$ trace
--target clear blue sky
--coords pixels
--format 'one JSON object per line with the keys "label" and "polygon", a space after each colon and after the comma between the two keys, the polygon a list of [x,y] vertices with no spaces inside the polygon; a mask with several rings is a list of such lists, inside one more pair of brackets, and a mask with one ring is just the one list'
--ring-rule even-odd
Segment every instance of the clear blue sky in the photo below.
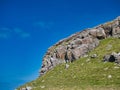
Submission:
{"label": "clear blue sky", "polygon": [[92,27],[105,22],[113,19],[120,15],[120,1],[118,0],[0,0],[0,90],[13,90],[13,88],[26,82],[35,79],[39,74],[39,70],[42,62],[42,58],[48,48],[59,40],[68,36],[83,29]]}

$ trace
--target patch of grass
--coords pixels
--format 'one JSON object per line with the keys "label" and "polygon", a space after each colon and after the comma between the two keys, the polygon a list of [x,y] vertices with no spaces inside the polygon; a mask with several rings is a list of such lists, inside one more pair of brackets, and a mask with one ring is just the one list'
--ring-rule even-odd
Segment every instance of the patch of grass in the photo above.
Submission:
{"label": "patch of grass", "polygon": [[[74,63],[69,63],[70,67],[67,69],[65,69],[65,64],[62,64],[57,66],[53,69],[49,71],[44,75],[31,82],[26,84],[23,86],[20,87],[31,86],[33,87],[33,90],[120,90],[120,66],[114,63],[107,62],[107,63],[102,62],[103,58],[103,56],[107,54],[111,54],[113,52],[120,52],[120,39],[114,38],[108,38],[101,41],[100,42],[99,46],[92,51],[87,54],[89,55],[88,57],[84,57],[80,59],[73,62]],[[93,54],[97,54],[98,57],[96,58],[90,58],[91,54],[92,56]],[[108,49],[110,50],[106,49],[110,44],[112,46]],[[20,89],[21,88],[17,89],[20,90]],[[114,68],[117,67],[119,68]]]}

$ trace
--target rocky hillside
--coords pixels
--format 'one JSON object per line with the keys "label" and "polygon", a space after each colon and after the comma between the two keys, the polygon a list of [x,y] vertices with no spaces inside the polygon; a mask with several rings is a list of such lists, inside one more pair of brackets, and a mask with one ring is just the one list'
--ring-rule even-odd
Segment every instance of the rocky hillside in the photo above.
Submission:
{"label": "rocky hillside", "polygon": [[118,17],[114,20],[100,25],[90,29],[87,29],[72,35],[69,37],[60,41],[51,47],[49,48],[44,57],[42,67],[40,71],[41,76],[37,78],[37,79],[22,86],[16,89],[19,90],[120,90],[120,17]]}
{"label": "rocky hillside", "polygon": [[71,63],[68,62],[67,64],[65,63],[58,65],[52,69],[47,72],[46,74],[39,77],[35,80],[24,85],[18,88],[17,90],[120,90],[120,64],[118,64],[120,61],[120,40],[119,38],[115,38],[111,37],[100,41],[98,46],[93,50],[83,57]]}
{"label": "rocky hillside", "polygon": [[73,62],[73,61],[78,59],[87,55],[88,53],[89,52],[98,46],[100,41],[101,40],[111,37],[116,37],[120,38],[120,17],[117,17],[115,20],[102,24],[93,28],[90,28],[74,34],[69,37],[59,41],[59,42],[54,45],[48,49],[44,57],[43,56],[42,66],[40,71],[40,75],[43,75],[44,74],[51,69],[57,65],[61,63],[64,63]]}

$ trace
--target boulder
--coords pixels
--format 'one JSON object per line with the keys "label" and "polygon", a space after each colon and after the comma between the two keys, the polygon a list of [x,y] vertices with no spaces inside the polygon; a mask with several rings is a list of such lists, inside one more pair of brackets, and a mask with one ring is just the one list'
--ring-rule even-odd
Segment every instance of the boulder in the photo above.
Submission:
{"label": "boulder", "polygon": [[103,61],[106,62],[106,61],[109,62],[110,56],[111,55],[106,55],[103,57]]}
{"label": "boulder", "polygon": [[94,37],[99,39],[103,39],[107,37],[106,36],[104,29],[101,27],[96,27],[98,28],[91,29],[89,33],[90,35]]}
{"label": "boulder", "polygon": [[98,29],[97,27],[96,35],[97,33],[97,38],[100,39],[105,39],[106,37],[106,36],[105,32],[103,28],[99,27]]}
{"label": "boulder", "polygon": [[111,62],[120,63],[120,54],[118,53],[113,52],[113,53],[109,55],[105,55],[103,58],[103,61],[106,62]]}
{"label": "boulder", "polygon": [[90,29],[89,32],[90,35],[94,37],[98,36],[97,35],[97,29]]}
{"label": "boulder", "polygon": [[81,58],[80,57],[85,55],[89,50],[88,49],[88,45],[84,44],[82,44],[82,45],[72,50],[74,58],[77,59]]}

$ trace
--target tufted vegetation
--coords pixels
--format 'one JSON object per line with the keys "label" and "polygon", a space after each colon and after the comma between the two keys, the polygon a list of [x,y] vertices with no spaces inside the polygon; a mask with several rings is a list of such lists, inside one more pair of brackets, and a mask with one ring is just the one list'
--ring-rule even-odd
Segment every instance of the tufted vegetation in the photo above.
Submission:
{"label": "tufted vegetation", "polygon": [[[29,83],[28,83],[21,87],[29,86],[33,87],[33,90],[120,90],[120,65],[115,63],[107,62],[103,62],[103,59],[104,55],[109,54],[113,52],[120,52],[120,39],[110,37],[112,38],[106,38],[108,39],[101,40],[99,46],[95,48],[95,49],[88,53],[88,56],[80,58],[80,59],[75,61],[72,63],[67,63],[70,65],[68,69],[65,69],[65,64],[61,64],[57,66],[49,71],[44,75]],[[94,54],[97,54],[97,56],[98,57],[94,58],[89,57]],[[19,88],[18,90],[20,90]]]}

